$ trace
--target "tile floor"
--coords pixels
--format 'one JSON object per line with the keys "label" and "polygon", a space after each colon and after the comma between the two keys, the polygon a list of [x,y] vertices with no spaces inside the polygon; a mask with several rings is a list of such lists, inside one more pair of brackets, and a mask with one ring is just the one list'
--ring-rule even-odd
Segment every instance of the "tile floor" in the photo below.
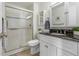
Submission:
{"label": "tile floor", "polygon": [[30,52],[30,50],[25,50],[23,51],[22,51],[12,55],[10,56],[39,56],[39,53],[35,54],[36,55],[31,55]]}

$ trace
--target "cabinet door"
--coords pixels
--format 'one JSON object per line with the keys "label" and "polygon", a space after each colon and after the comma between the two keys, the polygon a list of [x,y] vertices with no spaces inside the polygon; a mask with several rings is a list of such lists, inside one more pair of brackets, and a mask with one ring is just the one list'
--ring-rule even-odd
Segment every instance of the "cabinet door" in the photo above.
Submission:
{"label": "cabinet door", "polygon": [[43,56],[48,56],[48,44],[42,41],[40,41],[40,55]]}
{"label": "cabinet door", "polygon": [[48,56],[56,56],[56,47],[54,45],[48,44]]}
{"label": "cabinet door", "polygon": [[75,56],[69,52],[66,51],[58,48],[57,51],[57,56]]}
{"label": "cabinet door", "polygon": [[43,41],[40,41],[40,55],[43,56],[56,56],[56,47],[50,44]]}

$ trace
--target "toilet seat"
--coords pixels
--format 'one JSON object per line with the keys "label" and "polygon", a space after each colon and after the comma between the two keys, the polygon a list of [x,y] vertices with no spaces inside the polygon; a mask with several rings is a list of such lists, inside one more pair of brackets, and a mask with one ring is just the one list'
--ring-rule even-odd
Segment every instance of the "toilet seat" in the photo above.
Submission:
{"label": "toilet seat", "polygon": [[39,44],[39,40],[35,39],[36,40],[32,40],[28,42],[28,45],[31,46],[35,46]]}

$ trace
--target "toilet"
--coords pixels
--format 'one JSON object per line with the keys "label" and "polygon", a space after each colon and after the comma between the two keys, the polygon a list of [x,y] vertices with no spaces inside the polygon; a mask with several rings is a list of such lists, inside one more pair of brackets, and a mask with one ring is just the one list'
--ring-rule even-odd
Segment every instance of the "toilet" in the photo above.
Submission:
{"label": "toilet", "polygon": [[28,42],[28,46],[30,47],[30,53],[33,55],[39,53],[40,48],[39,47],[39,40],[35,39],[36,40],[32,40]]}

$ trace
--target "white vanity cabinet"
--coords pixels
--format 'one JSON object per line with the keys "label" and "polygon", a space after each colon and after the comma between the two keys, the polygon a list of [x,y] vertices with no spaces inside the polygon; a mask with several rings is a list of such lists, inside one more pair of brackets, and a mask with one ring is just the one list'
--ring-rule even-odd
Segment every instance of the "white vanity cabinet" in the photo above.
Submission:
{"label": "white vanity cabinet", "polygon": [[61,3],[58,3],[52,6],[51,5],[50,12],[50,27],[65,27],[63,26],[68,27],[72,27],[79,26],[79,22],[78,18],[79,20],[78,14],[79,16],[79,3],[77,2],[65,2]]}
{"label": "white vanity cabinet", "polygon": [[40,55],[43,56],[56,56],[56,47],[55,46],[48,43],[41,40],[40,41]]}
{"label": "white vanity cabinet", "polygon": [[52,36],[50,36],[42,34],[38,34],[38,37],[40,41],[40,55],[43,56],[77,56],[78,54],[78,47],[77,42],[64,39]]}

